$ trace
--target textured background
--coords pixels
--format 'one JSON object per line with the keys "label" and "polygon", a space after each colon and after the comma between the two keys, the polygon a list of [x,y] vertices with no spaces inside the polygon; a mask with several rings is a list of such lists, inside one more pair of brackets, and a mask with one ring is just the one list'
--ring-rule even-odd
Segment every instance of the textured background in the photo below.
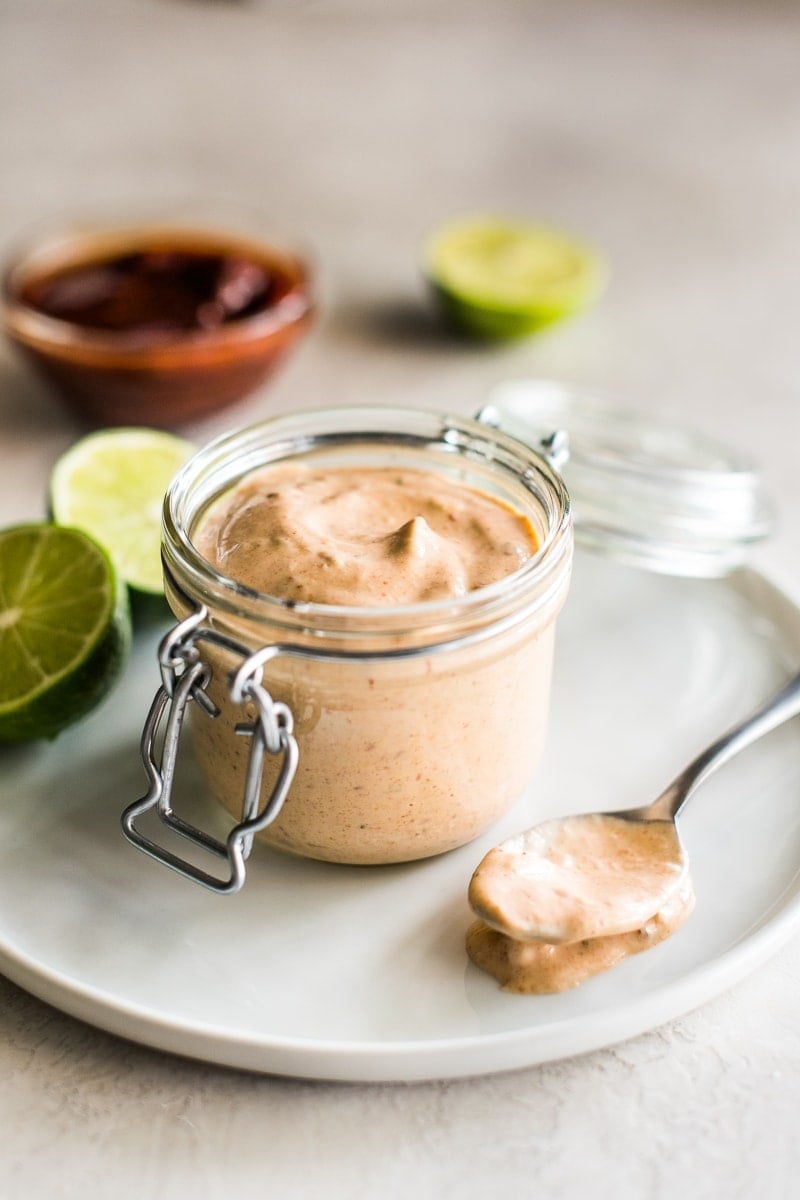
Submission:
{"label": "textured background", "polygon": [[[781,527],[755,560],[800,600],[798,273],[800,262],[800,8],[788,0],[530,2],[505,0],[244,3],[174,0],[0,0],[0,249],[5,253],[30,224],[76,212],[128,211],[189,200],[243,212],[312,246],[321,283],[322,317],[310,339],[273,384],[229,416],[191,432],[200,437],[281,409],[373,400],[474,411],[494,382],[517,375],[554,376],[593,387],[653,413],[667,413],[755,452],[780,510]],[[367,1198],[532,1195],[547,1197],[789,1197],[796,1194],[800,1045],[797,1005],[800,945],[796,940],[754,978],[682,1021],[612,1050],[511,1075],[464,1082],[372,1088],[306,1084],[251,1077],[171,1059],[83,1027],[0,980],[0,1193],[4,1200],[73,1197],[137,1200],[274,1195]],[[426,311],[416,263],[420,238],[438,220],[472,209],[536,215],[578,229],[607,250],[614,274],[608,295],[595,310],[535,341],[508,348],[470,348],[444,337]],[[79,431],[4,348],[0,362],[0,520],[41,514],[48,467]]]}

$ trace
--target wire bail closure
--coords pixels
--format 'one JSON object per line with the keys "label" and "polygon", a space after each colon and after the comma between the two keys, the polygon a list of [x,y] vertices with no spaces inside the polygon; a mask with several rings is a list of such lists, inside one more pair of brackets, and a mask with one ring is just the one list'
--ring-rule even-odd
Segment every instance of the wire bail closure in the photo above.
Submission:
{"label": "wire bail closure", "polygon": [[[277,819],[296,773],[299,752],[293,732],[293,716],[287,704],[274,701],[261,682],[264,663],[281,652],[278,647],[265,648],[253,654],[239,644],[205,625],[209,610],[204,605],[175,626],[159,643],[158,658],[162,683],[155,696],[142,732],[140,751],[149,782],[147,794],[126,808],[121,819],[123,833],[138,849],[192,881],[220,894],[233,894],[242,888],[255,834]],[[236,734],[251,738],[240,821],[231,829],[224,843],[176,815],[172,807],[171,798],[180,733],[189,703],[195,702],[211,720],[218,718],[219,710],[206,692],[213,670],[201,660],[197,643],[210,642],[244,659],[228,683],[232,703],[243,705],[249,702],[256,708],[255,721],[236,724]],[[165,826],[209,854],[227,860],[229,871],[227,878],[204,870],[136,829],[135,820],[153,808]],[[260,790],[265,754],[281,756],[282,761],[270,796],[259,811]],[[160,756],[155,745],[162,728],[164,735]]]}

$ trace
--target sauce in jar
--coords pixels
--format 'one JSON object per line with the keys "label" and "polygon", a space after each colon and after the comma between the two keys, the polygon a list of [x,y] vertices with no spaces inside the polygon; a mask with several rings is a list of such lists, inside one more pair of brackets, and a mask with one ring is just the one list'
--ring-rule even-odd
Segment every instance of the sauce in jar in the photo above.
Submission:
{"label": "sauce in jar", "polygon": [[390,467],[319,469],[295,463],[254,473],[223,497],[206,517],[194,538],[199,551],[225,575],[258,591],[298,602],[362,606],[408,604],[462,595],[509,575],[538,549],[532,524],[509,506],[488,494],[425,471]]}
{"label": "sauce in jar", "polygon": [[[551,466],[532,450],[477,422],[411,409],[357,408],[300,413],[232,434],[201,451],[179,474],[166,498],[164,553],[166,595],[177,618],[201,617],[199,659],[207,669],[208,706],[189,707],[196,761],[212,793],[235,817],[243,812],[251,739],[241,733],[254,719],[254,708],[232,684],[255,655],[261,689],[292,714],[298,753],[296,773],[281,806],[255,836],[286,851],[330,861],[357,864],[404,862],[441,853],[471,841],[520,798],[542,753],[547,720],[555,626],[569,583],[573,541],[568,496]],[[273,753],[264,756],[258,812],[266,811],[284,761]]]}
{"label": "sauce in jar", "polygon": [[[487,751],[474,760],[467,780],[450,763],[454,756],[464,761],[463,742],[477,740],[487,726],[486,709],[506,711],[510,697],[519,697],[507,724],[520,740],[532,741],[538,724],[529,706],[542,710],[549,681],[549,651],[539,638],[517,643],[513,662],[477,651],[468,656],[472,672],[451,672],[424,662],[402,671],[377,664],[359,673],[337,662],[306,671],[295,667],[278,688],[290,687],[292,711],[318,714],[308,725],[308,734],[323,737],[319,714],[331,714],[323,758],[316,763],[312,735],[307,740],[297,778],[283,812],[263,835],[283,848],[346,861],[371,862],[417,857],[459,844],[463,824],[473,827],[487,807],[494,810],[495,762]],[[399,466],[330,467],[295,461],[256,471],[215,502],[192,535],[197,550],[220,572],[244,586],[298,605],[308,603],[378,609],[458,598],[508,577],[536,552],[537,540],[531,522],[501,499],[432,471]],[[196,740],[195,751],[213,789],[234,812],[239,798],[237,763],[240,746],[220,736],[238,717],[223,693],[213,692],[221,716]],[[334,777],[351,777],[351,786],[334,805]],[[429,679],[422,708],[419,689]],[[354,733],[361,739],[361,750],[351,744]]]}

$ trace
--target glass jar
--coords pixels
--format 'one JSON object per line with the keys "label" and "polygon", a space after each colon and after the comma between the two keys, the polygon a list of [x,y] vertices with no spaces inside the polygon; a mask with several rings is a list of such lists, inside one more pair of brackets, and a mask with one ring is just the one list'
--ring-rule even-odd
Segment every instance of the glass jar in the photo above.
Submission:
{"label": "glass jar", "polygon": [[[190,706],[195,756],[212,793],[239,819],[224,849],[237,872],[237,846],[245,857],[253,834],[291,853],[342,863],[373,864],[419,859],[452,849],[475,838],[515,802],[527,786],[542,752],[548,708],[555,621],[568,591],[573,543],[569,496],[559,475],[544,456],[513,438],[473,420],[430,412],[382,408],[349,408],[305,413],[273,420],[224,436],[197,453],[175,478],[165,501],[163,554],[168,602],[182,623],[161,648],[166,684],[161,710],[151,713],[151,737],[183,674],[197,672],[186,696],[202,702]],[[298,458],[315,467],[392,466],[432,471],[497,497],[531,521],[540,549],[510,575],[464,596],[393,607],[350,607],[285,601],[254,591],[220,574],[195,548],[192,538],[210,504],[255,469]],[[159,785],[173,770],[153,763],[158,780],[148,800],[172,815]],[[196,878],[199,873],[166,851],[155,855]],[[136,813],[128,812],[125,832],[132,835]],[[191,827],[177,821],[178,831],[192,837]],[[296,738],[296,774],[289,747]],[[223,886],[232,891],[242,882],[233,878]],[[256,736],[262,749],[255,757],[251,746]],[[167,746],[178,738],[169,727]]]}

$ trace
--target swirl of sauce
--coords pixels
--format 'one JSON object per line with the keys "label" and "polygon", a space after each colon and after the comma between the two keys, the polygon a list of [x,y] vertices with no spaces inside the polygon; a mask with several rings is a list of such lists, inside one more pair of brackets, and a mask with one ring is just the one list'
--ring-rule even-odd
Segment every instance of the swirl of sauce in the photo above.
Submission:
{"label": "swirl of sauce", "polygon": [[289,462],[250,474],[213,506],[194,538],[199,551],[225,575],[263,593],[297,602],[375,607],[401,605],[460,596],[509,575],[537,550],[536,536],[528,520],[496,497],[428,471],[385,467],[343,467],[320,469]]}

